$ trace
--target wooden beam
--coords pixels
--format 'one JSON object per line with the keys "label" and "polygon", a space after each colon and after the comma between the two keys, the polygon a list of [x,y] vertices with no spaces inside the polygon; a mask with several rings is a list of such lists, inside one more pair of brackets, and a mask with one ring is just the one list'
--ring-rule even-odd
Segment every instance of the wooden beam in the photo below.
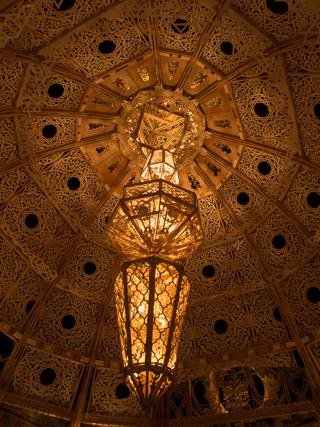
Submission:
{"label": "wooden beam", "polygon": [[28,117],[32,116],[39,117],[47,116],[54,117],[61,117],[82,118],[102,120],[111,120],[119,115],[118,114],[106,113],[102,112],[90,111],[81,112],[76,110],[69,109],[55,108],[42,108],[41,110],[32,112],[23,111],[17,108],[13,107],[2,107],[0,110],[0,117]]}

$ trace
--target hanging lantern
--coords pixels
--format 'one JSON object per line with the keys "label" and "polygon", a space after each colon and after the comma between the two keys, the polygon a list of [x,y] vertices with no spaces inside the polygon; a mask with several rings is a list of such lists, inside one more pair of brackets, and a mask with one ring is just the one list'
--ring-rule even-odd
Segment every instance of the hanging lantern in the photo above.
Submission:
{"label": "hanging lantern", "polygon": [[178,174],[175,163],[173,154],[167,150],[162,149],[158,150],[152,151],[148,158],[141,176],[141,181],[148,181],[156,179],[161,179],[177,184],[179,183]]}
{"label": "hanging lantern", "polygon": [[124,263],[115,281],[115,290],[123,363],[127,383],[145,409],[150,408],[154,403],[170,386],[172,382],[172,372],[176,362],[178,346],[187,304],[187,299],[190,287],[181,265],[155,256],[135,261]]}
{"label": "hanging lantern", "polygon": [[196,194],[163,180],[160,179],[143,183],[133,184],[124,188],[122,197],[109,221],[108,233],[115,242],[119,251],[129,258],[137,258],[143,256],[158,255],[173,259],[185,259],[199,246],[203,238],[203,233]]}

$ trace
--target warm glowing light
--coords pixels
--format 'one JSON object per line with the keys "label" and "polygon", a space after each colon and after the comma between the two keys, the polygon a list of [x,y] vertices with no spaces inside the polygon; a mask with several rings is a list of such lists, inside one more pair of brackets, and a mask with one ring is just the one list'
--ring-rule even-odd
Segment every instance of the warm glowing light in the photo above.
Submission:
{"label": "warm glowing light", "polygon": [[149,407],[165,392],[172,382],[172,374],[176,361],[178,346],[187,303],[187,299],[190,288],[189,282],[184,275],[182,266],[157,257],[152,257],[144,259],[125,263],[116,279],[115,288],[122,354],[126,377],[130,387],[145,408]]}

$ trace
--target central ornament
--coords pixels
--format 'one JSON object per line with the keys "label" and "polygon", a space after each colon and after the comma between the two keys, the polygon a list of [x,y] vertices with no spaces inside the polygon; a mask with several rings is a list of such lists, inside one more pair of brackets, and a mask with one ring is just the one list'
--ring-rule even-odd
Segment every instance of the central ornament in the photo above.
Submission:
{"label": "central ornament", "polygon": [[164,149],[175,155],[177,169],[178,168],[185,166],[194,159],[198,153],[198,149],[203,145],[205,133],[205,118],[198,108],[195,101],[190,100],[184,96],[178,90],[174,92],[168,89],[163,89],[159,90],[147,91],[140,92],[133,98],[131,102],[126,101],[118,125],[118,129],[119,141],[121,149],[128,158],[137,162],[140,166],[144,165],[146,159],[152,150]]}

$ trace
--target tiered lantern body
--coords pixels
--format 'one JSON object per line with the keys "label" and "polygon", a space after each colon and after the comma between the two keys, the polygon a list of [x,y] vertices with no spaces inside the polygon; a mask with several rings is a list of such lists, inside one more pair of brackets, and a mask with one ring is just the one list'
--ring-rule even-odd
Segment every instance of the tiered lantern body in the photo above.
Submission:
{"label": "tiered lantern body", "polygon": [[128,384],[137,397],[144,408],[149,408],[171,385],[172,373],[176,360],[177,351],[185,313],[190,286],[187,279],[184,275],[182,266],[158,257],[151,257],[135,261],[124,263],[115,283],[116,300],[123,361]]}
{"label": "tiered lantern body", "polygon": [[174,184],[179,184],[178,174],[175,165],[174,157],[172,153],[166,150],[160,149],[162,150],[156,150],[151,153],[147,161],[142,174],[141,175],[141,181],[148,181],[158,179],[162,179],[170,182]]}
{"label": "tiered lantern body", "polygon": [[110,220],[109,233],[119,245],[119,251],[129,258],[135,259],[142,256],[157,255],[172,259],[185,259],[193,252],[202,241],[203,233],[196,195],[189,191],[163,180],[159,179],[152,181],[125,186],[122,196]]}

